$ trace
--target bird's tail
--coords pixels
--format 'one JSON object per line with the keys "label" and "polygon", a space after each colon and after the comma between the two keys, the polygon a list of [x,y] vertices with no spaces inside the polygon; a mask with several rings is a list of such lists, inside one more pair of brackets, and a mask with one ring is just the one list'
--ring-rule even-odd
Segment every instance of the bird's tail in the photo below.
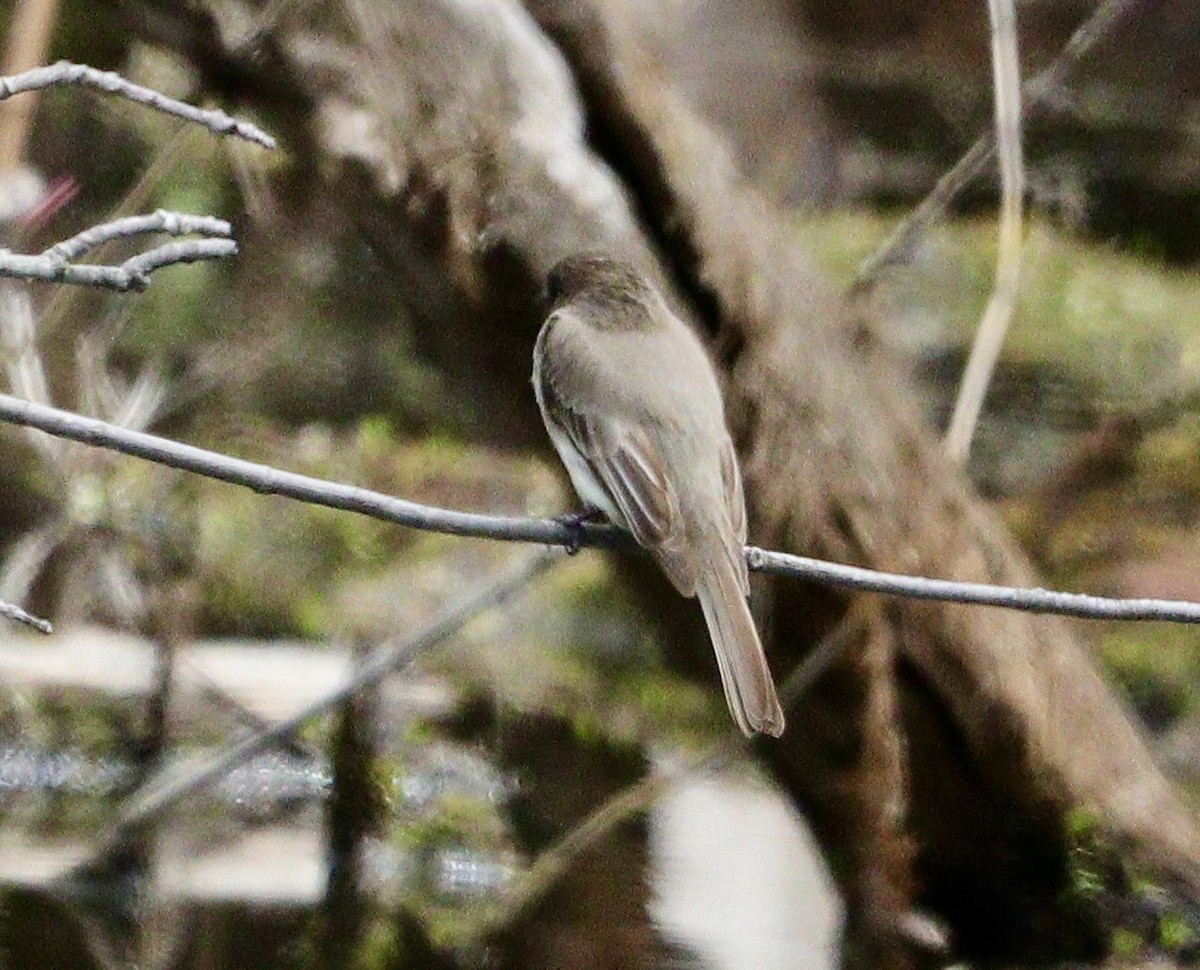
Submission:
{"label": "bird's tail", "polygon": [[745,597],[743,579],[739,577],[736,563],[729,556],[718,555],[698,577],[697,591],[715,652],[729,709],[737,725],[748,736],[758,731],[778,738],[784,730],[785,722],[774,684],[756,628]]}

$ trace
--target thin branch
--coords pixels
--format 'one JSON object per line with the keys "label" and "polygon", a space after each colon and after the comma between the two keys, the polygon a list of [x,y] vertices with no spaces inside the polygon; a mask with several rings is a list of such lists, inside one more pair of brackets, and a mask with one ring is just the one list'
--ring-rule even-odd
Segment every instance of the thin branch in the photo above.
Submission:
{"label": "thin branch", "polygon": [[276,147],[275,139],[253,124],[235,119],[219,110],[205,110],[167,97],[156,91],[132,83],[113,72],[105,72],[83,65],[62,61],[51,66],[37,68],[13,76],[0,78],[0,102],[18,93],[38,90],[57,85],[76,84],[119,96],[200,125],[219,135],[234,135],[271,149]]}
{"label": "thin branch", "polygon": [[1030,613],[1062,615],[1085,619],[1123,621],[1157,621],[1190,624],[1200,623],[1200,602],[1149,598],[1116,598],[1035,588],[1011,587],[959,581],[948,581],[894,574],[751,547],[747,547],[747,562],[752,570],[801,578],[833,587],[909,598],[1014,609]]}
{"label": "thin branch", "polygon": [[[241,728],[252,733],[265,732],[272,728],[269,718],[253,710],[196,663],[188,663],[188,677],[196,682],[206,702],[211,704],[234,721]],[[278,750],[295,757],[315,759],[321,756],[315,746],[293,735],[279,740]]]}
{"label": "thin branch", "polygon": [[[107,221],[117,221],[146,206],[152,198],[157,188],[181,162],[203,134],[200,129],[189,127],[181,130],[159,149],[135,186],[109,211]],[[63,324],[73,303],[78,298],[79,290],[69,287],[55,287],[39,322],[39,333],[43,339],[58,330]]]}
{"label": "thin branch", "polygon": [[148,275],[163,267],[211,259],[232,257],[238,253],[238,246],[233,240],[207,239],[167,243],[130,259],[121,265],[120,270],[128,274],[134,286],[140,288],[148,284]]}
{"label": "thin branch", "polygon": [[992,51],[995,98],[995,133],[999,151],[1001,187],[1001,214],[994,288],[980,323],[963,376],[945,439],[945,448],[949,457],[960,465],[966,462],[982,408],[1018,298],[1022,247],[1025,174],[1021,140],[1021,92],[1016,17],[1012,0],[988,0],[992,27]]}
{"label": "thin branch", "polygon": [[867,630],[869,622],[879,613],[879,602],[860,598],[854,600],[835,628],[827,633],[822,639],[791,672],[781,686],[779,693],[785,712],[790,712],[798,707],[801,700],[836,662],[855,644],[861,642],[860,637]]}
{"label": "thin branch", "polygon": [[232,227],[229,222],[212,216],[185,214],[160,209],[151,214],[122,217],[87,229],[48,248],[40,255],[68,262],[78,259],[94,248],[116,239],[155,233],[164,233],[172,236],[197,235],[213,238],[232,238]]}
{"label": "thin branch", "polygon": [[0,276],[14,278],[108,288],[121,292],[144,289],[148,285],[150,273],[165,266],[234,256],[239,250],[234,240],[209,240],[205,239],[165,244],[116,266],[54,263],[42,257],[0,252]]}
{"label": "thin branch", "polygon": [[[148,285],[150,274],[166,266],[234,256],[239,248],[231,238],[232,228],[228,222],[213,217],[192,215],[158,210],[154,214],[121,218],[88,229],[54,245],[38,255],[26,255],[0,250],[0,277],[27,279],[111,288],[120,291],[139,290]],[[212,238],[167,243],[132,257],[119,265],[79,264],[72,262],[96,247],[112,240],[153,233],[165,233],[173,236],[196,234]]]}
{"label": "thin branch", "polygon": [[[235,458],[144,433],[115,426],[93,418],[0,394],[0,421],[38,429],[55,436],[127,454],[203,476],[313,504],[351,512],[421,530],[459,536],[537,543],[574,549],[582,546],[629,550],[638,549],[630,536],[614,526],[479,514],[429,506],[351,486],[318,479]],[[906,597],[1105,620],[1151,620],[1180,623],[1200,623],[1200,603],[1159,599],[1121,599],[1054,591],[939,580],[892,574],[747,546],[746,559],[751,570],[839,587]]]}
{"label": "thin branch", "polygon": [[308,503],[353,512],[416,529],[470,537],[530,542],[567,547],[574,545],[635,547],[631,538],[613,526],[586,524],[577,529],[554,520],[525,519],[440,509],[355,487],[279,470],[263,464],[242,460],[141,432],[122,428],[90,417],[0,394],[0,421],[45,430],[52,435],[108,449],[252,489],[260,494],[277,494]]}
{"label": "thin branch", "polygon": [[53,630],[52,624],[47,620],[36,616],[11,603],[0,600],[0,616],[29,626],[44,634],[51,634]]}
{"label": "thin branch", "polygon": [[169,765],[156,773],[148,782],[126,800],[114,822],[98,839],[88,859],[74,868],[79,869],[104,856],[134,833],[163,815],[190,794],[204,788],[265,749],[291,738],[302,726],[363,689],[412,664],[420,655],[459,632],[469,621],[525,588],[529,582],[560,560],[543,549],[490,584],[450,607],[416,635],[386,643],[376,648],[342,685],[280,722],[217,751],[186,763]]}
{"label": "thin branch", "polygon": [[[939,220],[955,197],[991,162],[995,153],[995,136],[989,131],[981,135],[956,164],[939,179],[933,190],[893,232],[887,240],[861,264],[851,285],[853,292],[870,288],[884,269],[905,261],[912,252],[920,236]],[[1078,63],[1101,41],[1110,35],[1120,19],[1141,0],[1103,0],[1088,19],[1074,32],[1055,61],[1023,86],[1023,109],[1027,118],[1062,87]]]}

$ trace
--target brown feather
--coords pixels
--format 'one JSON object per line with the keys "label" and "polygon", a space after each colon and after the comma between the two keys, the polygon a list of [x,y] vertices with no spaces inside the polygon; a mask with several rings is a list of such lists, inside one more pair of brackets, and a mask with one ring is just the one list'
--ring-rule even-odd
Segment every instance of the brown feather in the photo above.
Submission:
{"label": "brown feather", "polygon": [[602,256],[580,256],[562,261],[549,276],[548,288],[554,307],[537,338],[534,354],[534,386],[545,424],[581,498],[603,511],[655,555],[673,585],[685,596],[699,595],[731,713],[742,732],[782,733],[784,720],[764,654],[746,600],[750,586],[743,551],[747,527],[742,481],[725,421],[719,386],[700,342],[635,271]]}

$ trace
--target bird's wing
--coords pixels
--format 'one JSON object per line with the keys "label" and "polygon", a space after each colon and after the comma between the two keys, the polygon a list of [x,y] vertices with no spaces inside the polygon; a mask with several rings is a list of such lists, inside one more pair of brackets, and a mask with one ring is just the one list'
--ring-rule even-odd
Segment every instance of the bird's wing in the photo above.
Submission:
{"label": "bird's wing", "polygon": [[[689,544],[688,530],[658,442],[644,422],[640,402],[631,398],[622,369],[623,355],[629,352],[586,326],[569,308],[559,308],[547,319],[535,349],[535,387],[545,421],[565,435],[624,521],[616,523],[629,529],[639,543],[653,552],[675,587],[685,596],[693,596],[696,588],[696,565]],[[651,343],[650,353],[658,349]]]}
{"label": "bird's wing", "polygon": [[591,466],[595,476],[612,499],[638,543],[654,552],[674,586],[685,596],[695,595],[696,567],[688,549],[685,525],[675,490],[667,478],[661,453],[651,436],[642,428],[622,421],[585,413],[563,405],[560,400],[553,416]]}

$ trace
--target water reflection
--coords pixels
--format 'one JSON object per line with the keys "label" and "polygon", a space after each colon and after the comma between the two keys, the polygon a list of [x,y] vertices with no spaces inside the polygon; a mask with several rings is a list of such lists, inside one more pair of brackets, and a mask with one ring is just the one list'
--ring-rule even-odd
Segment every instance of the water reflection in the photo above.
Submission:
{"label": "water reflection", "polygon": [[665,934],[684,943],[714,970],[747,970],[764,967],[779,970],[820,970],[837,966],[836,942],[841,914],[835,892],[813,841],[796,813],[772,790],[759,780],[734,773],[685,780],[660,802],[651,816],[651,852],[654,892],[651,914]]}
{"label": "water reflection", "polygon": [[[322,810],[331,792],[332,774],[324,759],[285,752],[264,753],[220,779],[187,814],[115,859],[61,878],[86,857],[91,832],[78,830],[39,836],[38,811],[19,810],[23,797],[52,796],[101,805],[127,790],[136,769],[128,762],[24,745],[0,746],[0,801],[7,817],[2,831],[3,937],[15,943],[30,970],[61,966],[123,966],[145,958],[147,941],[182,967],[317,966],[302,955],[310,918],[324,907],[329,860]],[[648,849],[639,849],[637,831],[618,832],[627,849],[606,851],[608,859],[647,850],[652,897],[647,918],[657,926],[674,965],[737,969],[813,970],[833,966],[838,910],[831,887],[801,822],[764,782],[736,771],[683,782],[655,806],[648,823]],[[385,778],[390,813],[404,838],[383,832],[362,842],[361,886],[376,908],[400,904],[447,940],[482,907],[493,906],[527,864],[492,827],[497,809],[519,786],[474,751],[432,743],[413,755]],[[236,926],[251,926],[259,944],[235,952],[216,945]],[[42,962],[34,941],[45,934],[58,937]],[[73,917],[74,932],[61,933],[64,908]]]}
{"label": "water reflection", "polygon": [[52,794],[62,793],[99,796],[111,794],[128,785],[132,775],[132,766],[126,762],[92,758],[82,753],[66,751],[56,752],[33,746],[0,746],[0,801],[15,798],[24,793]]}

